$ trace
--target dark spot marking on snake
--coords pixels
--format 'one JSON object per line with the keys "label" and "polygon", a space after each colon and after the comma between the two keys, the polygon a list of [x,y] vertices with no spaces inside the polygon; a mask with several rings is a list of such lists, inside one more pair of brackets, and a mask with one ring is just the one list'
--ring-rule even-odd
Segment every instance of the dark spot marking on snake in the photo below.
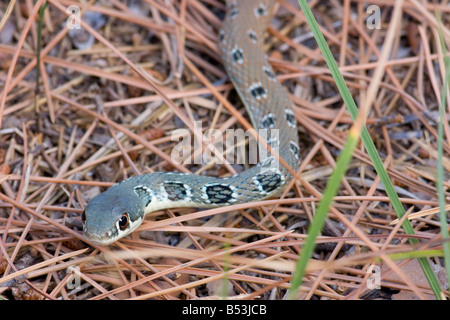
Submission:
{"label": "dark spot marking on snake", "polygon": [[273,128],[275,125],[276,119],[274,115],[270,113],[268,114],[262,118],[262,128],[265,129]]}
{"label": "dark spot marking on snake", "polygon": [[295,116],[292,110],[290,109],[285,109],[286,119],[286,120],[291,127],[296,127],[296,121]]}
{"label": "dark spot marking on snake", "polygon": [[255,16],[263,16],[267,15],[266,9],[265,8],[263,4],[260,4],[259,7],[255,8],[254,10]]}
{"label": "dark spot marking on snake", "polygon": [[145,207],[146,207],[151,203],[152,199],[152,195],[149,189],[143,186],[138,186],[134,187],[134,189],[135,192],[143,202]]}
{"label": "dark spot marking on snake", "polygon": [[219,34],[219,38],[220,42],[223,42],[225,38],[225,32],[224,30],[220,30]]}
{"label": "dark spot marking on snake", "polygon": [[244,63],[243,62],[243,50],[239,48],[234,48],[231,52],[232,57],[234,61],[240,64]]}
{"label": "dark spot marking on snake", "polygon": [[222,204],[230,202],[233,198],[233,192],[230,186],[219,184],[215,184],[217,185],[209,185],[205,187],[205,191],[207,196],[210,203],[217,204]]}
{"label": "dark spot marking on snake", "polygon": [[185,186],[183,183],[175,182],[165,182],[163,185],[166,192],[167,192],[168,198],[168,199],[172,201],[183,200],[187,197],[187,191]]}
{"label": "dark spot marking on snake", "polygon": [[271,79],[274,80],[276,77],[274,73],[273,73],[269,67],[265,66],[263,68],[264,73]]}
{"label": "dark spot marking on snake", "polygon": [[230,9],[230,17],[234,19],[239,13],[239,9],[233,5]]}
{"label": "dark spot marking on snake", "polygon": [[263,88],[261,84],[254,84],[256,85],[252,85],[249,90],[251,95],[256,99],[259,100],[263,97],[267,97],[267,89]]}
{"label": "dark spot marking on snake", "polygon": [[295,142],[291,141],[290,140],[289,145],[291,151],[298,160],[300,156],[300,149],[299,147]]}
{"label": "dark spot marking on snake", "polygon": [[250,38],[255,44],[258,40],[256,33],[252,30],[249,30],[248,33],[249,38]]}
{"label": "dark spot marking on snake", "polygon": [[264,192],[268,193],[273,191],[280,187],[282,183],[281,175],[277,173],[275,174],[266,174],[263,173],[256,175],[255,180],[259,181],[259,186]]}

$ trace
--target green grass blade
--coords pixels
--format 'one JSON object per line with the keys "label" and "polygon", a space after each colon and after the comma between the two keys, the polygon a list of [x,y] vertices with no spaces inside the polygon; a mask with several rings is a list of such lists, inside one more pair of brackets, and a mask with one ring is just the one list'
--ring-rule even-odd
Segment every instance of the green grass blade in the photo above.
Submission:
{"label": "green grass blade", "polygon": [[308,230],[308,236],[302,249],[300,258],[296,266],[296,270],[291,283],[291,289],[288,296],[289,299],[294,299],[297,295],[298,289],[301,285],[303,276],[309,259],[311,257],[315,247],[315,241],[322,229],[324,225],[330,205],[339,188],[341,180],[345,173],[352,158],[353,149],[358,145],[359,138],[352,134],[346,141],[346,143],[337,161],[335,170],[332,173],[324,191],[323,196],[320,202],[313,221]]}
{"label": "green grass blade", "polygon": [[38,95],[39,93],[40,70],[40,66],[41,44],[43,19],[44,12],[48,5],[48,2],[46,2],[39,8],[38,15],[39,19],[38,20],[38,26],[37,47],[37,53],[36,59],[37,57],[36,70],[36,83],[35,94]]}
{"label": "green grass blade", "polygon": [[[390,254],[387,256],[393,260],[402,260],[418,258],[425,258],[442,257],[444,254],[443,250],[421,250],[417,251],[407,252],[402,252]],[[381,259],[378,260],[381,261]]]}
{"label": "green grass blade", "polygon": [[447,280],[450,281],[450,242],[445,241],[449,239],[449,234],[447,220],[447,216],[445,210],[445,198],[444,191],[445,189],[443,180],[444,178],[444,169],[442,160],[443,158],[443,142],[444,132],[443,119],[445,119],[445,115],[444,111],[447,103],[447,96],[448,82],[450,78],[450,59],[447,55],[447,50],[441,27],[441,19],[440,14],[438,11],[436,14],[439,25],[439,34],[441,46],[443,51],[445,71],[444,79],[441,94],[441,101],[439,109],[438,134],[437,176],[437,181],[436,181],[438,193],[438,200],[440,211],[440,221],[441,233],[443,241],[444,263],[445,261]]}
{"label": "green grass blade", "polygon": [[[338,159],[335,170],[331,176],[319,205],[318,209],[308,231],[308,236],[306,240],[292,280],[291,288],[288,298],[292,299],[296,297],[304,275],[307,263],[312,255],[315,245],[315,241],[319,233],[323,226],[330,205],[333,198],[336,194],[343,176],[347,169],[348,161],[352,154],[358,138],[351,135],[350,134],[342,152]],[[338,89],[349,112],[354,121],[358,115],[358,109],[341,74],[330,50],[306,1],[307,0],[298,0],[304,14],[325,59]],[[374,167],[377,172],[396,213],[399,219],[406,213],[392,184],[369,134],[365,126],[361,130],[361,138]],[[430,285],[437,299],[441,299],[441,289],[438,281],[427,259],[425,258],[418,258],[419,262]],[[408,219],[406,219],[402,226],[407,234],[414,234],[414,230]],[[419,241],[412,237],[409,242],[416,245]]]}

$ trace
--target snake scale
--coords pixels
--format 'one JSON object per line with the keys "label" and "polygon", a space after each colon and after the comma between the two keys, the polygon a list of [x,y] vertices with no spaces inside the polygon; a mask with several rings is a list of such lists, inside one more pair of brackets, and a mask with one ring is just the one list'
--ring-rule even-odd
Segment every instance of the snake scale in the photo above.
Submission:
{"label": "snake scale", "polygon": [[[86,237],[94,243],[109,244],[132,232],[140,225],[147,213],[168,208],[183,207],[211,208],[265,199],[275,195],[292,177],[291,173],[281,165],[274,156],[269,156],[253,167],[233,176],[221,178],[174,172],[156,172],[133,177],[116,184],[90,201],[86,207],[82,217],[84,224],[83,230]],[[291,103],[285,89],[276,78],[274,72],[265,55],[263,46],[264,34],[270,22],[274,6],[275,0],[227,0],[227,11],[219,37],[221,56],[228,75],[245,106],[255,130],[263,129],[268,131],[267,142],[286,162],[292,168],[297,168],[299,164],[299,150],[296,123]],[[277,134],[271,134],[278,130]]]}

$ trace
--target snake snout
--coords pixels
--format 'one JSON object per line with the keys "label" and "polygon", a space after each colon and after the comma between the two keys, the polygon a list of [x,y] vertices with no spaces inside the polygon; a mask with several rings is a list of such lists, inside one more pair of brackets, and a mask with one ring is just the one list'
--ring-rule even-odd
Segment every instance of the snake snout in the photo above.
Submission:
{"label": "snake snout", "polygon": [[86,238],[92,242],[97,244],[101,244],[106,245],[111,243],[115,241],[115,240],[112,236],[111,238],[112,232],[108,231],[90,230],[85,225],[83,232]]}

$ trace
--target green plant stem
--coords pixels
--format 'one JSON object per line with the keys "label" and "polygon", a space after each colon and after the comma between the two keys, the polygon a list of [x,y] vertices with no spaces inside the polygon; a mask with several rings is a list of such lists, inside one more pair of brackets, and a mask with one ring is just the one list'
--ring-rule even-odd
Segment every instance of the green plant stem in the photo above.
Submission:
{"label": "green plant stem", "polygon": [[38,20],[37,41],[37,50],[36,48],[37,55],[36,60],[37,58],[36,69],[36,81],[35,94],[38,95],[39,93],[40,70],[40,65],[41,43],[42,33],[43,15],[45,10],[48,5],[48,2],[45,2],[39,9],[38,14],[39,18]]}
{"label": "green plant stem", "polygon": [[439,25],[439,36],[444,58],[445,73],[441,93],[441,101],[439,109],[438,134],[437,147],[437,174],[436,185],[438,193],[438,200],[440,211],[440,224],[443,243],[444,260],[447,278],[447,281],[450,281],[450,248],[449,235],[446,211],[445,210],[444,177],[443,156],[443,147],[444,127],[443,122],[445,118],[445,107],[447,103],[447,98],[448,82],[450,78],[450,59],[447,55],[447,50],[443,36],[442,27],[441,29],[442,23],[440,13],[436,11],[436,15]]}

